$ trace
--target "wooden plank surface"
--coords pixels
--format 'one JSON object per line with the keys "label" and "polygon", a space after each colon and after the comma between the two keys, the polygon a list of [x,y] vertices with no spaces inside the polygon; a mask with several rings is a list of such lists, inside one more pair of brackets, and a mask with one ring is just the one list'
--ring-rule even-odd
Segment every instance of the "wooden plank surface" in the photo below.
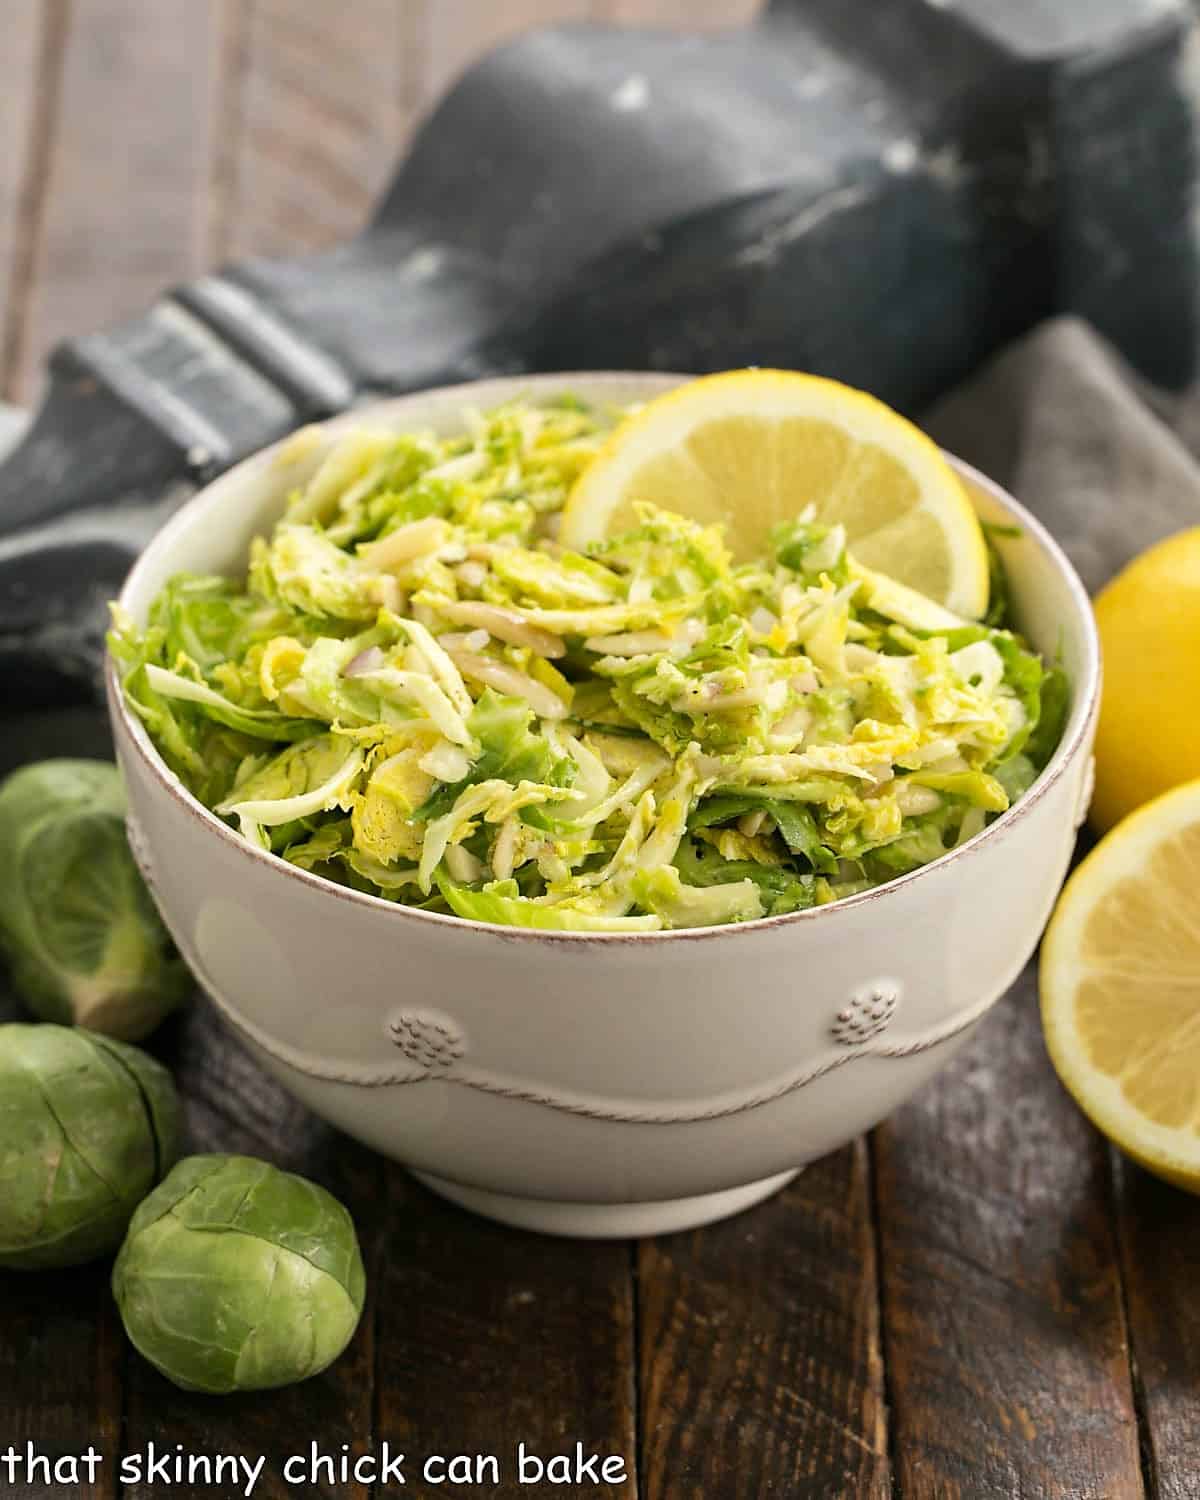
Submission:
{"label": "wooden plank surface", "polygon": [[0,376],[10,397],[31,399],[46,353],[60,338],[114,321],[148,303],[164,286],[234,257],[295,254],[342,240],[360,227],[396,164],[415,119],[464,68],[490,47],[535,24],[590,19],[696,27],[744,22],[754,12],[753,0],[576,0],[350,0],[326,10],[302,0],[158,0],[10,0],[3,61],[5,139],[13,143],[0,170],[0,329],[5,328],[4,288],[14,289],[18,306],[9,309]]}
{"label": "wooden plank surface", "polygon": [[[0,1393],[4,1394],[0,1454],[12,1445],[23,1462],[10,1489],[7,1469],[0,1469],[0,1493],[28,1500],[57,1500],[66,1493],[87,1500],[110,1500],[117,1494],[114,1458],[121,1443],[121,1378],[125,1359],[124,1338],[113,1303],[107,1293],[107,1265],[70,1275],[22,1273],[19,1285],[2,1297],[3,1332],[0,1338]],[[91,1445],[103,1460],[94,1470],[65,1468],[44,1473],[40,1464],[27,1471],[23,1463],[31,1453],[54,1465],[71,1456],[81,1458]],[[9,1018],[0,999],[0,1020]],[[89,1472],[94,1472],[95,1482],[87,1482]],[[70,1478],[86,1482],[68,1485]]]}
{"label": "wooden plank surface", "polygon": [[[24,1457],[29,1444],[53,1461],[68,1454],[82,1455],[90,1442],[109,1461],[116,1452],[120,1441],[124,1339],[108,1288],[109,1264],[103,1263],[72,1273],[0,1273],[0,1454],[11,1445]],[[0,779],[25,762],[62,752],[66,744],[78,755],[104,757],[112,753],[104,716],[90,709],[0,720]],[[31,1500],[59,1500],[70,1493],[86,1500],[112,1500],[116,1493],[114,1466],[108,1461],[96,1472],[96,1483],[73,1488],[49,1482],[7,1484],[7,1471],[0,1468],[0,1494]],[[8,989],[0,967],[0,1022],[29,1019]]]}
{"label": "wooden plank surface", "polygon": [[785,1191],[756,1210],[704,1230],[644,1243],[638,1259],[640,1408],[646,1500],[753,1500],[776,1494],[794,1500],[827,1500],[834,1495],[879,1500],[891,1493],[878,1310],[878,1289],[867,1152],[862,1141],[808,1167]]}
{"label": "wooden plank surface", "polygon": [[421,76],[421,98],[430,103],[483,53],[527,29],[545,24],[596,19],[599,0],[425,0]]}
{"label": "wooden plank surface", "polygon": [[258,255],[294,255],[350,237],[361,228],[399,157],[418,88],[420,7],[406,0],[338,0],[336,7],[313,6],[312,0],[243,0],[236,13],[241,29],[232,104],[239,126],[227,163],[231,181],[218,258]]}
{"label": "wooden plank surface", "polygon": [[[498,1458],[500,1481],[484,1491],[504,1498],[545,1493],[598,1493],[625,1500],[637,1497],[634,1392],[633,1296],[629,1248],[623,1243],[580,1243],[516,1232],[485,1222],[437,1199],[393,1166],[387,1178],[385,1244],[377,1285],[378,1429],[409,1455],[422,1462],[432,1455],[478,1454]],[[554,1455],[574,1455],[577,1442],[586,1453],[621,1461],[626,1480],[601,1487],[520,1485],[517,1446],[546,1461]]]}
{"label": "wooden plank surface", "polygon": [[0,225],[0,397],[15,394],[15,374],[21,359],[22,313],[30,290],[37,236],[45,201],[45,170],[57,100],[62,48],[66,32],[65,0],[8,0],[4,14],[4,37],[0,52]]}
{"label": "wooden plank surface", "polygon": [[1130,1337],[1144,1427],[1147,1466],[1158,1500],[1193,1500],[1200,1488],[1200,1305],[1195,1292],[1200,1283],[1200,1200],[1146,1173],[1123,1157],[1115,1161],[1119,1229]]}
{"label": "wooden plank surface", "polygon": [[[156,1036],[154,1047],[171,1066],[186,1107],[185,1151],[218,1151],[254,1155],[318,1181],[346,1204],[358,1228],[368,1276],[368,1298],[359,1328],[347,1352],[320,1376],[281,1390],[215,1399],[180,1391],[132,1353],[126,1365],[123,1452],[128,1455],[146,1454],[152,1442],[197,1455],[244,1455],[252,1462],[266,1460],[253,1493],[263,1500],[278,1500],[298,1493],[285,1479],[285,1464],[295,1456],[308,1463],[310,1442],[318,1441],[321,1453],[340,1461],[343,1443],[356,1455],[374,1448],[374,1326],[383,1224],[378,1210],[383,1166],[379,1158],[314,1119],[255,1064],[199,996],[185,1016]],[[366,1500],[370,1487],[317,1467],[314,1482],[299,1487],[303,1494]],[[200,1470],[195,1483],[172,1484],[175,1500],[199,1500],[214,1493]],[[143,1479],[123,1491],[129,1500],[153,1500],[163,1489]]]}
{"label": "wooden plank surface", "polygon": [[1112,1213],[1108,1150],[1057,1083],[1043,1048],[1031,968],[1013,993],[993,1012],[937,1082],[875,1132],[885,1335],[898,1489],[904,1500],[1010,1500],[1014,1496],[1038,1496],[1040,1500],[1137,1500],[1143,1489]]}
{"label": "wooden plank surface", "polygon": [[185,0],[77,0],[69,9],[62,80],[48,152],[45,201],[12,382],[17,394],[29,398],[48,349],[68,334],[88,331],[141,309],[170,283],[200,271],[206,257],[206,205],[212,151],[222,6]]}
{"label": "wooden plank surface", "polygon": [[598,0],[599,13],[606,19],[629,25],[686,29],[714,29],[745,24],[762,8],[763,0]]}
{"label": "wooden plank surface", "polygon": [[697,30],[744,24],[760,9],[761,0],[425,0],[423,25],[424,53],[420,74],[421,100],[429,102],[485,51],[534,26],[573,21],[612,22],[629,25]]}

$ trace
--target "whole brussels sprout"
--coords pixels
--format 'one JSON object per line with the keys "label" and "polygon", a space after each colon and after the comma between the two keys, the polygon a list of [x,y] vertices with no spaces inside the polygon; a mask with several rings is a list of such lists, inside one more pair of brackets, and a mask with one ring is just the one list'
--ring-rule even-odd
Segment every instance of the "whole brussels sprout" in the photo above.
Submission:
{"label": "whole brussels sprout", "polygon": [[175,1159],[180,1111],[175,1088],[167,1071],[139,1050],[85,1030],[60,1026],[11,1023],[0,1025],[0,1268],[43,1269],[79,1265],[118,1247],[135,1207]]}
{"label": "whole brussels sprout", "polygon": [[129,1338],[142,1355],[179,1387],[215,1394],[278,1387],[318,1374],[342,1353],[357,1327],[364,1300],[366,1278],[353,1222],[343,1205],[315,1183],[244,1156],[202,1155],[183,1159],[136,1211],[113,1271],[113,1291]]}
{"label": "whole brussels sprout", "polygon": [[61,759],[25,766],[0,783],[0,947],[8,956],[15,988],[32,1011],[47,1021],[83,1025],[130,1042],[146,1036],[181,999],[191,983],[182,961],[176,956],[131,855],[124,830],[125,795],[116,766],[100,761]]}

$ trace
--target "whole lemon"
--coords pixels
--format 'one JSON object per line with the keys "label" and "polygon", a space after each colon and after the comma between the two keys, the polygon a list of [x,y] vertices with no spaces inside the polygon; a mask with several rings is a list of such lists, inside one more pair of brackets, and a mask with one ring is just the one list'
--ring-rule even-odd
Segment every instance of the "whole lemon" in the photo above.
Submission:
{"label": "whole lemon", "polygon": [[1094,604],[1103,651],[1104,686],[1096,748],[1096,785],[1089,819],[1099,831],[1107,830],[1135,808],[1177,785],[1200,777],[1200,527],[1170,536],[1135,559],[1100,592]]}

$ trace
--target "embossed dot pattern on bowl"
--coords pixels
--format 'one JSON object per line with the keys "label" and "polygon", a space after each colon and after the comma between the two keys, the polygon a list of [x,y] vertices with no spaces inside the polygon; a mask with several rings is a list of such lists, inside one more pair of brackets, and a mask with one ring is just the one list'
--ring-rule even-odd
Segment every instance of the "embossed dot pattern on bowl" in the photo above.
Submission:
{"label": "embossed dot pattern on bowl", "polygon": [[878,981],[858,992],[837,1015],[831,1027],[831,1033],[835,1041],[844,1046],[851,1047],[860,1045],[874,1038],[887,1028],[894,1016],[900,997],[899,986],[887,981]]}
{"label": "embossed dot pattern on bowl", "polygon": [[391,1039],[409,1060],[432,1073],[448,1072],[466,1053],[466,1041],[462,1031],[448,1018],[425,1012],[397,1012],[388,1022],[388,1031]]}

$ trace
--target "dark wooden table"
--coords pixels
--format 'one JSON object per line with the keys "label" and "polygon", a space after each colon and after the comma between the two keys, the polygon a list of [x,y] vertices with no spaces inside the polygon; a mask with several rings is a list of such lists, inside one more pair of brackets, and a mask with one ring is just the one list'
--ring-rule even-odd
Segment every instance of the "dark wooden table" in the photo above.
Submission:
{"label": "dark wooden table", "polygon": [[[350,1352],[325,1376],[285,1392],[222,1401],[181,1395],[126,1348],[101,1266],[70,1276],[9,1275],[0,1282],[0,1444],[55,1457],[96,1447],[105,1458],[94,1485],[0,1484],[0,1495],[194,1496],[238,1489],[119,1482],[118,1457],[147,1450],[267,1457],[255,1495],[366,1495],[362,1483],[284,1484],[282,1460],[316,1440],[325,1454],[405,1451],[408,1485],[375,1493],[605,1494],[654,1500],[755,1500],[759,1497],[1097,1497],[1196,1500],[1200,1485],[1200,1205],[1115,1158],[1055,1082],[1042,1045],[1030,971],[934,1085],[875,1132],[805,1171],[780,1197],[708,1230],[634,1244],[573,1244],[502,1230],[441,1203],[388,1163],[324,1128],[262,1076],[200,998],[155,1040],[185,1091],[191,1148],[251,1151],[319,1178],[348,1203],[362,1231],[370,1278],[370,1303]],[[421,104],[483,44],[516,25],[562,15],[718,23],[746,15],[746,0],[208,0],[3,0],[0,65],[0,389],[18,400],[31,395],[45,351],[56,339],[135,311],[165,285],[234,255],[293,252],[344,237],[364,215]],[[106,753],[103,722],[83,712],[0,722],[0,769],[49,753]],[[584,1449],[626,1460],[624,1485],[518,1485],[513,1459],[519,1442],[541,1455]],[[421,1483],[420,1460],[433,1453],[496,1454],[505,1480],[473,1490]]]}

